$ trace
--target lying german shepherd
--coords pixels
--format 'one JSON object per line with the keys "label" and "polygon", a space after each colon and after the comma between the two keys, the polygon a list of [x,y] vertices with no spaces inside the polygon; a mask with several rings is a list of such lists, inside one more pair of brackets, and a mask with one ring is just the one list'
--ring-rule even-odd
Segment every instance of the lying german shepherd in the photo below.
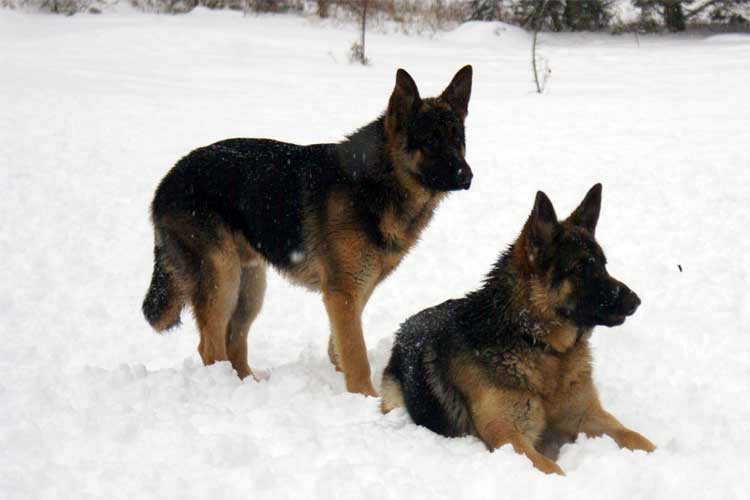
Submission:
{"label": "lying german shepherd", "polygon": [[554,208],[545,193],[538,191],[534,208],[516,242],[499,258],[482,288],[461,299],[451,300],[423,311],[407,320],[400,328],[382,383],[382,411],[404,406],[415,422],[445,436],[477,435],[491,450],[510,443],[514,449],[530,458],[534,466],[547,473],[564,473],[554,461],[562,443],[574,441],[580,431],[590,436],[610,435],[620,447],[653,451],[656,447],[640,434],[626,428],[601,407],[592,379],[591,356],[588,340],[595,325],[617,326],[636,310],[641,302],[635,293],[607,273],[605,257],[594,236],[600,211],[601,185],[597,183],[567,220],[558,223]]}
{"label": "lying german shepherd", "polygon": [[449,191],[470,188],[473,173],[465,160],[464,120],[467,114],[472,82],[472,67],[464,66],[439,97],[422,99],[410,74],[399,68],[386,113],[339,144],[294,145],[267,139],[228,139],[193,151],[177,163],[159,184],[152,205],[152,219],[155,229],[154,268],[150,287],[142,305],[145,317],[158,332],[179,324],[180,312],[188,300],[192,305],[201,335],[198,350],[205,365],[228,359],[241,378],[253,374],[247,362],[247,331],[261,308],[266,285],[266,267],[269,263],[294,282],[321,293],[330,321],[329,356],[338,369],[344,372],[347,390],[374,396],[360,316],[375,287],[394,270],[428,224],[437,205]]}

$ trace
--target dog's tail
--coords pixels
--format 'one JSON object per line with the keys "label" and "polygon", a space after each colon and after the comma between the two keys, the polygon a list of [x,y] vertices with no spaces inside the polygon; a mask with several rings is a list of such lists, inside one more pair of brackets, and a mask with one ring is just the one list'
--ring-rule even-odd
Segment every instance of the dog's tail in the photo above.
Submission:
{"label": "dog's tail", "polygon": [[142,306],[142,310],[146,319],[157,332],[165,331],[180,324],[180,314],[185,302],[185,296],[175,278],[164,265],[162,261],[165,255],[157,244],[154,248],[154,267],[150,285]]}

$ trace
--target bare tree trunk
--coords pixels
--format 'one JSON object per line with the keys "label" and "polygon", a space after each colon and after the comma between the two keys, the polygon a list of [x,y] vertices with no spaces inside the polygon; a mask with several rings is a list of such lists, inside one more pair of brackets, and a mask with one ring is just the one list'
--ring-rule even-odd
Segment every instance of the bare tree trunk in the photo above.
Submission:
{"label": "bare tree trunk", "polygon": [[682,5],[679,0],[664,0],[662,1],[664,21],[667,28],[673,32],[684,31],[686,27],[685,24],[685,17]]}
{"label": "bare tree trunk", "polygon": [[537,41],[538,27],[534,32],[533,36],[532,51],[532,63],[533,71],[537,93],[541,94],[542,92],[539,81],[537,68],[536,61],[536,45]]}
{"label": "bare tree trunk", "polygon": [[365,53],[365,42],[366,22],[367,16],[368,0],[363,0],[363,9],[361,31],[361,63],[365,64],[366,60]]}
{"label": "bare tree trunk", "polygon": [[541,21],[543,18],[544,11],[549,0],[545,0],[541,3],[541,7],[538,11],[536,17],[536,21],[534,29],[532,48],[532,65],[534,77],[535,82],[537,91],[540,95],[543,91],[543,84],[540,84],[538,76],[538,72],[536,60],[536,49],[538,33],[541,25]]}

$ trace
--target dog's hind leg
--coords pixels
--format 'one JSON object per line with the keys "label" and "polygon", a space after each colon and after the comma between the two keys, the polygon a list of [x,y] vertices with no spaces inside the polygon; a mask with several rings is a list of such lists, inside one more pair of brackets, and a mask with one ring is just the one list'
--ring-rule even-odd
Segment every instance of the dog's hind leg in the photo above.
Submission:
{"label": "dog's hind leg", "polygon": [[239,294],[236,307],[227,327],[227,351],[228,357],[233,367],[241,379],[253,374],[248,364],[247,357],[247,337],[250,326],[260,312],[266,288],[266,264],[259,258],[242,268]]}
{"label": "dog's hind leg", "polygon": [[198,349],[205,366],[215,362],[227,360],[227,334],[229,322],[236,307],[238,299],[241,279],[241,262],[234,242],[228,238],[224,238],[220,245],[212,250],[201,263],[200,276],[196,289],[193,295],[193,307],[200,333],[200,341]]}
{"label": "dog's hind leg", "polygon": [[385,414],[396,408],[405,407],[406,405],[402,388],[400,382],[395,377],[385,374],[383,377],[381,387],[381,411]]}

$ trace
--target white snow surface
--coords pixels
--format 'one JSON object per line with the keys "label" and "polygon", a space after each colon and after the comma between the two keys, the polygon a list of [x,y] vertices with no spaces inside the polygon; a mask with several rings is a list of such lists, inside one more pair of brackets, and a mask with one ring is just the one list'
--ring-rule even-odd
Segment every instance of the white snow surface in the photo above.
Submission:
{"label": "white snow surface", "polygon": [[[347,63],[356,28],[289,16],[255,16],[200,10],[184,16],[154,16],[124,12],[112,15],[59,17],[0,11],[0,338],[0,499],[17,499],[550,498],[566,499],[747,498],[750,439],[750,270],[750,130],[749,126],[750,36],[714,39],[647,37],[596,35],[542,35],[540,50],[553,71],[546,94],[533,94],[528,47],[516,32],[489,39],[497,27],[473,24],[434,38],[374,34],[367,37],[368,68]],[[271,276],[264,309],[249,336],[250,363],[266,379],[239,381],[227,363],[203,368],[196,351],[198,335],[189,312],[183,313],[184,327],[164,335],[155,335],[139,313],[152,268],[152,233],[147,210],[157,182],[177,159],[192,149],[228,137],[268,137],[300,143],[332,142],[377,117],[386,105],[398,66],[409,70],[425,96],[438,94],[460,66],[474,64],[474,85],[467,124],[467,158],[475,173],[472,190],[451,194],[400,269],[375,291],[363,319],[377,387],[398,323],[422,309],[476,288],[502,249],[517,236],[540,188],[551,197],[560,216],[568,215],[595,181],[604,183],[603,207],[597,235],[608,256],[610,272],[638,292],[644,304],[622,327],[594,331],[595,378],[605,408],[659,446],[653,454],[620,450],[609,438],[585,439],[563,447],[559,461],[568,477],[546,477],[507,447],[490,454],[476,438],[445,439],[413,424],[402,409],[381,416],[377,399],[349,394],[325,355],[329,328],[320,297]]]}

